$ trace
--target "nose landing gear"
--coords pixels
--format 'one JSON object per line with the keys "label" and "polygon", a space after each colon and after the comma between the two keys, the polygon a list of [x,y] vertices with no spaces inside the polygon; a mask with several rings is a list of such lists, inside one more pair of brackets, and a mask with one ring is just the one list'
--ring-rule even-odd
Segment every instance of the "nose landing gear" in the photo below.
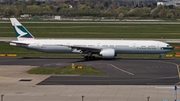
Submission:
{"label": "nose landing gear", "polygon": [[164,55],[165,54],[160,54],[158,59],[161,60],[162,60],[162,58]]}

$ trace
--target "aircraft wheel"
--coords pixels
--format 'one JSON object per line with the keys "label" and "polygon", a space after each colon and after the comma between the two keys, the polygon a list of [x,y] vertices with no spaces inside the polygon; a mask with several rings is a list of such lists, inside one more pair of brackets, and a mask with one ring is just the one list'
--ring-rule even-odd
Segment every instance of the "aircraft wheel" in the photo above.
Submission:
{"label": "aircraft wheel", "polygon": [[95,56],[89,56],[91,57],[87,56],[84,56],[84,59],[87,60],[94,60],[95,58]]}

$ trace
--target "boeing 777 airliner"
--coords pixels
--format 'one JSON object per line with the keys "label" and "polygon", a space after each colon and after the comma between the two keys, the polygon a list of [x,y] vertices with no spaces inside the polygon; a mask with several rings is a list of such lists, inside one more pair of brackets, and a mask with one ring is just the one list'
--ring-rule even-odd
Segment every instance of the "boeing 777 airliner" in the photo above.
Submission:
{"label": "boeing 777 airliner", "polygon": [[158,41],[154,41],[148,40],[150,41],[144,40],[102,40],[96,39],[98,40],[90,39],[35,39],[33,35],[15,18],[10,18],[11,22],[18,40],[16,41],[11,41],[10,44],[11,45],[17,46],[25,48],[43,52],[56,53],[73,53],[86,54],[85,57],[85,59],[89,60],[94,58],[93,54],[97,54],[101,56],[105,59],[113,59],[118,54],[163,54],[172,50],[173,50],[173,47],[166,43]]}

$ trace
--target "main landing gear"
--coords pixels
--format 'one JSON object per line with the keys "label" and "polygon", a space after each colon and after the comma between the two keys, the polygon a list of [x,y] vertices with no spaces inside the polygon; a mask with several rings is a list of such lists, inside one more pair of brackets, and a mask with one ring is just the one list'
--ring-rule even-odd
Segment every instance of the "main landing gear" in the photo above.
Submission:
{"label": "main landing gear", "polygon": [[84,56],[84,59],[87,60],[94,60],[95,58],[95,56]]}
{"label": "main landing gear", "polygon": [[85,57],[84,55],[84,59],[87,60],[94,60],[95,58],[95,56],[92,56],[92,52],[89,52]]}

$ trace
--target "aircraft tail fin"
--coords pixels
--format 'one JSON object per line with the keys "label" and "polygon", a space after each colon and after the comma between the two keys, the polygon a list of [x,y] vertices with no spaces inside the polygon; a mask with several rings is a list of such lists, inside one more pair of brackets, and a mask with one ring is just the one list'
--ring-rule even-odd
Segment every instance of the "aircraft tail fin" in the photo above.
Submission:
{"label": "aircraft tail fin", "polygon": [[34,39],[34,37],[22,24],[15,18],[10,18],[11,23],[15,32],[16,36],[18,40],[23,40]]}

